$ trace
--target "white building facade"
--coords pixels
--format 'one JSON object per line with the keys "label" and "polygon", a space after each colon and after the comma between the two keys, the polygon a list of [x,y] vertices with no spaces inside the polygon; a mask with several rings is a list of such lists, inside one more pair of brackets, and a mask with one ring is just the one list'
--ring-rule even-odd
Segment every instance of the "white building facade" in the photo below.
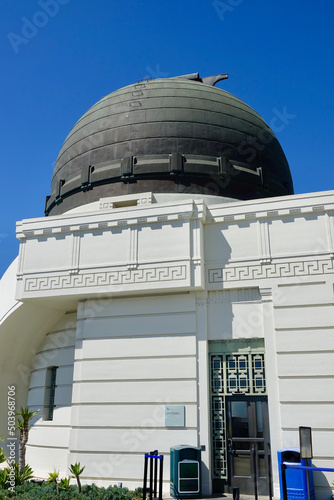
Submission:
{"label": "white building facade", "polygon": [[[202,490],[204,495],[238,486],[243,493],[252,493],[254,456],[259,493],[279,495],[277,450],[299,446],[298,426],[310,426],[313,430],[314,464],[319,467],[334,467],[334,389],[334,191],[241,200],[203,194],[142,192],[102,198],[44,218],[24,220],[16,225],[21,253],[0,282],[1,309],[0,320],[0,371],[5,398],[7,386],[16,385],[17,404],[41,411],[30,431],[26,460],[39,478],[56,468],[64,477],[73,462],[84,464],[83,482],[105,485],[121,483],[131,489],[142,485],[145,452],[156,449],[165,456],[164,490],[169,491],[169,452],[174,445],[202,446]],[[332,475],[319,473],[315,474],[316,499],[330,498]],[[6,436],[6,414],[2,411],[0,434]],[[167,417],[173,408],[182,415],[176,422]]]}

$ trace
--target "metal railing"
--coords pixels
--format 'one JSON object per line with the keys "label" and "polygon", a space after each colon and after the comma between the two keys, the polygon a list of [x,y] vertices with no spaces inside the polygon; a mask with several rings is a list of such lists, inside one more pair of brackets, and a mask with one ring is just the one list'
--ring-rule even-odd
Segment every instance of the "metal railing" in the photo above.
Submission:
{"label": "metal railing", "polygon": [[[286,475],[286,470],[287,468],[303,470],[307,472],[308,475],[310,471],[327,472],[334,472],[334,468],[325,468],[310,466],[305,466],[287,462],[283,462],[281,465],[282,485],[283,500],[288,500],[287,486]],[[308,497],[310,500],[310,489],[309,480],[307,483],[307,489]]]}
{"label": "metal railing", "polygon": [[[150,500],[157,499],[162,500],[163,473],[163,455],[158,455],[158,449],[151,452],[146,454],[145,455],[144,469],[143,490],[143,500],[145,500],[148,493]],[[159,495],[157,498],[157,490],[158,480],[159,482]],[[147,487],[147,479],[149,473],[149,487]],[[158,475],[158,461],[159,463],[159,478]]]}

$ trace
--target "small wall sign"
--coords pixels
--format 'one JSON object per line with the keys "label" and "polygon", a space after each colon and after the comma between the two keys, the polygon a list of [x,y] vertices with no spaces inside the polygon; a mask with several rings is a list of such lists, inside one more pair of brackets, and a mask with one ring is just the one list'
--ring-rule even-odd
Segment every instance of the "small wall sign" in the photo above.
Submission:
{"label": "small wall sign", "polygon": [[311,427],[299,427],[299,431],[300,451],[300,457],[303,459],[312,459],[313,457],[312,444],[312,438]]}
{"label": "small wall sign", "polygon": [[165,426],[168,427],[184,427],[185,425],[185,406],[168,405],[166,406],[165,407]]}

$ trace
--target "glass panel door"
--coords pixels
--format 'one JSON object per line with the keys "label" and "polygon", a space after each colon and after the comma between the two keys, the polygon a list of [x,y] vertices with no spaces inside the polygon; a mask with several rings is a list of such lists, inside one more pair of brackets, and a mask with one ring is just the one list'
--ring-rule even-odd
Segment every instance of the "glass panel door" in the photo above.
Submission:
{"label": "glass panel door", "polygon": [[267,398],[263,397],[235,395],[226,398],[227,435],[228,451],[227,449],[228,458],[229,480],[230,488],[238,487],[243,494],[253,494],[256,487],[259,495],[266,495],[269,493],[270,481],[270,457],[268,423]]}

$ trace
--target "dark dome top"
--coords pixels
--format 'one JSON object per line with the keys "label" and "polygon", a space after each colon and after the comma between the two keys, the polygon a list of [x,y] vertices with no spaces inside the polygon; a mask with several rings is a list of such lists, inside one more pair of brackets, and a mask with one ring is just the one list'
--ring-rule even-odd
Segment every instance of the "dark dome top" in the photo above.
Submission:
{"label": "dark dome top", "polygon": [[190,193],[215,195],[239,199],[248,199],[293,194],[292,178],[285,155],[274,133],[257,113],[241,100],[222,90],[198,81],[177,78],[141,82],[120,89],[103,98],[87,111],[76,124],[64,142],[55,165],[51,188],[51,195],[47,197],[45,213],[55,215],[63,213],[70,209],[98,200],[103,197],[151,191],[157,193]]}

